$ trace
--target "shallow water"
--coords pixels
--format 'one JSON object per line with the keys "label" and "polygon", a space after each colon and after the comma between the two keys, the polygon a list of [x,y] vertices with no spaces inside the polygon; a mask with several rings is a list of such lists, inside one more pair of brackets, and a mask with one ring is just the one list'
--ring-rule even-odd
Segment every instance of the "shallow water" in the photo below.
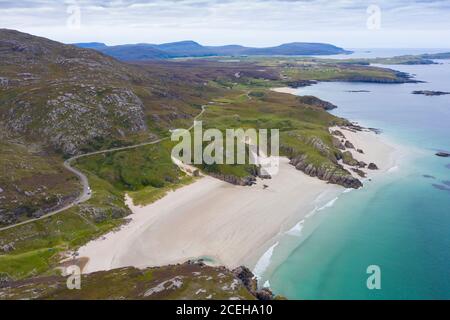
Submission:
{"label": "shallow water", "polygon": [[[438,150],[450,151],[450,95],[430,97],[410,94],[415,90],[431,90],[450,91],[450,61],[444,61],[444,65],[412,66],[390,66],[395,69],[411,73],[427,83],[393,85],[354,83],[322,83],[309,87],[299,89],[299,94],[314,95],[340,106],[333,113],[366,126],[380,128],[387,139],[407,147],[408,151],[389,173],[371,182],[366,182],[365,189],[343,193],[338,200],[315,212],[293,233],[287,233],[273,251],[271,262],[262,277],[262,283],[268,281],[275,292],[291,299],[450,299],[450,194],[447,183],[450,179],[449,160],[433,155]],[[381,290],[368,290],[366,282],[368,277],[367,268],[372,265],[381,267]],[[365,90],[370,92],[347,92]]]}

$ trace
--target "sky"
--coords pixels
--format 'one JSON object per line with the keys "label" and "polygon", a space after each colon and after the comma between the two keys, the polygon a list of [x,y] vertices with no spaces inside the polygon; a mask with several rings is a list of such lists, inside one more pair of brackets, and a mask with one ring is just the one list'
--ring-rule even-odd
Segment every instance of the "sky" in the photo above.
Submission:
{"label": "sky", "polygon": [[85,42],[103,42],[109,45],[132,43],[160,43],[185,40],[193,40],[206,45],[238,44],[259,47],[277,45],[290,42],[321,42],[330,43],[347,48],[450,48],[450,0],[261,0],[115,0],[111,1],[99,0],[75,0],[65,1],[43,0],[0,0],[0,28],[14,29],[66,43]]}

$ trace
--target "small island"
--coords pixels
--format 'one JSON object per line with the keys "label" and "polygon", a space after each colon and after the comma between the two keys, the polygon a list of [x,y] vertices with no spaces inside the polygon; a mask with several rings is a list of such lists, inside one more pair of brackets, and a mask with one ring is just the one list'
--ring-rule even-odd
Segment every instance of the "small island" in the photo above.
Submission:
{"label": "small island", "polygon": [[442,157],[450,157],[450,153],[446,152],[439,152],[435,154],[437,155],[435,156]]}
{"label": "small island", "polygon": [[431,96],[437,96],[446,95],[450,94],[450,92],[437,91],[423,90],[419,90],[417,91],[413,91],[412,94]]}

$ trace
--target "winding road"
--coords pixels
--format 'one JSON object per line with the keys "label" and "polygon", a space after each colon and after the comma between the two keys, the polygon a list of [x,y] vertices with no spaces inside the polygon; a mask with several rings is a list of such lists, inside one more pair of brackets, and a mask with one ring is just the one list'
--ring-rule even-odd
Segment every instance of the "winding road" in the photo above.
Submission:
{"label": "winding road", "polygon": [[[72,166],[73,161],[86,157],[96,155],[119,151],[134,149],[145,146],[152,145],[156,144],[169,139],[168,137],[155,140],[150,142],[146,142],[130,146],[120,147],[104,150],[93,152],[75,156],[66,160],[63,165],[68,170],[75,174],[79,179],[83,187],[82,193],[73,201],[69,204],[63,207],[43,215],[37,218],[32,219],[8,226],[0,228],[0,232],[6,230],[40,220],[47,218],[62,212],[87,201],[92,197],[92,193],[87,176]],[[207,105],[201,105],[201,112],[193,119],[194,123],[186,130],[190,131],[194,127],[195,123],[199,117],[201,117],[206,110]]]}

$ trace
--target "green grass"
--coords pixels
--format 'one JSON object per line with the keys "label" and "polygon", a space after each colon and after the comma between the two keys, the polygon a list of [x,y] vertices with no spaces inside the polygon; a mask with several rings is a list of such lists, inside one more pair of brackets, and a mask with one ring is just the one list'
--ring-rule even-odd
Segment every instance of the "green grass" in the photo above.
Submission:
{"label": "green grass", "polygon": [[0,256],[0,274],[3,273],[10,277],[16,278],[27,278],[33,276],[35,276],[47,271],[50,267],[50,262],[51,258],[55,255],[57,251],[53,248],[45,248],[26,252],[21,254]]}
{"label": "green grass", "polygon": [[161,188],[157,188],[149,186],[137,191],[132,191],[127,194],[132,198],[134,205],[139,206],[145,206],[150,204],[164,197],[168,192],[177,190],[177,189],[190,184],[197,180],[193,177],[186,175],[179,180],[178,183],[167,184],[167,185]]}

